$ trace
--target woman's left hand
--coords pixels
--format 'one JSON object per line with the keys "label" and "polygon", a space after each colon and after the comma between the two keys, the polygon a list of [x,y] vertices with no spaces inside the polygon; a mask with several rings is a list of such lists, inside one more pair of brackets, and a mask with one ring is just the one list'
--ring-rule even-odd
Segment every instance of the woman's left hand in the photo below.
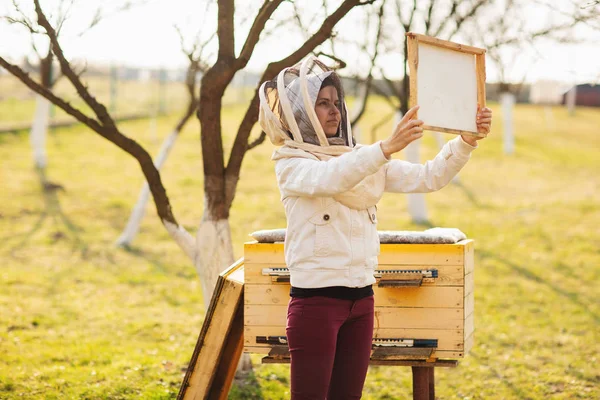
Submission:
{"label": "woman's left hand", "polygon": [[[492,120],[492,110],[486,107],[482,108],[478,105],[478,107],[476,119],[477,131],[484,134],[489,134],[491,126]],[[478,145],[476,142],[484,137],[479,137],[467,135],[462,135],[463,140],[468,143],[474,146]]]}

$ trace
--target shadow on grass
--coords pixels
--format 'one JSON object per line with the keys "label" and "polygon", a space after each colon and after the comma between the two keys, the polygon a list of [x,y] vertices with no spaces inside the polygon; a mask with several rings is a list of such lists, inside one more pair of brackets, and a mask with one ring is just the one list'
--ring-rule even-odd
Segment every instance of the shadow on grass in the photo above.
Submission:
{"label": "shadow on grass", "polygon": [[118,246],[131,255],[146,261],[151,264],[154,268],[156,272],[163,274],[167,274],[167,269],[159,256],[154,255],[137,247],[129,245]]}
{"label": "shadow on grass", "polygon": [[587,304],[581,300],[578,293],[568,291],[547,280],[533,272],[522,266],[485,250],[479,250],[478,253],[481,258],[487,258],[498,261],[502,263],[522,276],[534,282],[545,286],[560,295],[566,298],[581,308],[586,313],[592,317],[596,324],[600,324],[600,316],[591,310]]}
{"label": "shadow on grass", "polygon": [[478,208],[483,208],[481,203],[479,201],[475,194],[470,188],[463,184],[462,180],[460,180],[454,179],[453,181],[452,179],[452,184],[460,189],[467,198],[471,204],[472,204]]}
{"label": "shadow on grass", "polygon": [[44,205],[44,210],[30,229],[24,233],[3,238],[2,242],[6,243],[7,239],[21,237],[20,241],[9,249],[11,254],[15,258],[15,252],[25,247],[28,242],[37,232],[41,230],[48,217],[54,221],[55,226],[58,230],[52,234],[52,240],[55,242],[64,238],[65,234],[60,229],[61,225],[65,228],[73,243],[73,252],[79,251],[83,259],[87,258],[88,246],[80,237],[80,234],[83,230],[72,221],[63,211],[58,194],[59,191],[64,191],[64,186],[47,180],[45,168],[35,168],[39,179]]}
{"label": "shadow on grass", "polygon": [[235,379],[229,393],[228,400],[260,400],[265,399],[254,371],[251,371],[248,376],[243,379]]}
{"label": "shadow on grass", "polygon": [[507,387],[515,394],[516,398],[523,400],[528,400],[533,398],[528,396],[523,390],[516,386],[512,383],[502,374],[497,369],[490,365],[483,359],[479,356],[472,350],[469,352],[469,356],[473,358],[478,363],[481,365],[485,365],[489,370],[491,374]]}

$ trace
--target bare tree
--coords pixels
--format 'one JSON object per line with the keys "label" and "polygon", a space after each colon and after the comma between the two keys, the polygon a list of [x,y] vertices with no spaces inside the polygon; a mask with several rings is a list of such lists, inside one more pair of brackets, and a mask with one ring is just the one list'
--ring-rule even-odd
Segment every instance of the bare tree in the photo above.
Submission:
{"label": "bare tree", "polygon": [[[40,50],[36,40],[40,35],[35,23],[29,15],[22,8],[16,0],[13,0],[14,16],[10,15],[3,18],[10,24],[20,25],[29,31],[31,38],[31,46],[37,57],[40,81],[41,85],[47,89],[51,90],[58,79],[58,76],[53,76],[53,65],[54,57],[50,46],[46,43],[45,48]],[[35,167],[43,172],[40,176],[45,177],[45,169],[47,165],[46,138],[50,114],[50,102],[42,96],[36,95],[36,102],[35,111],[30,132],[30,142],[32,149]],[[70,4],[63,0],[59,4],[55,13],[53,24],[56,28],[56,34],[60,37],[61,30],[66,19],[72,3]]]}
{"label": "bare tree", "polygon": [[[182,50],[186,56],[189,62],[186,74],[185,84],[188,96],[188,103],[184,113],[171,132],[164,140],[154,162],[155,166],[159,171],[166,161],[179,135],[183,129],[197,111],[199,103],[198,94],[198,74],[207,72],[208,66],[203,60],[207,59],[209,56],[204,54],[208,45],[216,35],[212,34],[207,40],[201,40],[201,31],[197,34],[197,39],[190,48],[186,48],[185,39],[179,28],[176,28],[180,38]],[[148,201],[150,196],[150,191],[148,183],[144,182],[136,203],[129,218],[124,230],[116,241],[116,245],[126,247],[131,245],[139,230],[139,227],[143,219]]]}
{"label": "bare tree", "polygon": [[[10,24],[23,27],[29,32],[31,39],[31,47],[36,56],[40,82],[45,89],[52,90],[61,75],[54,69],[55,57],[49,39],[35,22],[35,15],[31,15],[28,11],[23,8],[17,0],[12,0],[13,8],[13,14],[2,18]],[[36,98],[36,105],[30,133],[30,137],[35,167],[41,171],[40,176],[44,179],[43,186],[52,188],[53,184],[45,180],[45,169],[47,165],[46,140],[50,116],[50,101],[38,94]],[[50,20],[55,29],[57,37],[61,36],[65,23],[71,14],[75,0],[60,0],[51,14]],[[102,5],[96,9],[90,22],[85,29],[76,35],[82,36],[102,21],[102,19],[131,8],[135,3],[128,1],[115,8],[108,10]]]}
{"label": "bare tree", "polygon": [[364,80],[357,76],[355,80],[362,81],[362,90],[356,100],[356,104],[353,109],[353,114],[351,118],[351,125],[353,129],[358,128],[358,122],[366,110],[369,96],[373,80],[373,75],[380,49],[381,39],[383,35],[384,15],[386,0],[383,0],[377,8],[373,7],[370,13],[366,15],[366,21],[365,28],[366,32],[371,31],[370,26],[373,22],[376,25],[374,38],[370,44],[368,34],[365,41],[361,47],[361,52],[369,55],[369,70]]}
{"label": "bare tree", "polygon": [[[265,139],[264,134],[254,140],[250,140],[250,133],[258,119],[258,87],[238,128],[228,160],[225,164],[222,130],[222,97],[236,73],[246,67],[258,43],[268,21],[285,0],[264,1],[255,17],[239,54],[235,54],[234,0],[218,0],[218,26],[217,30],[218,52],[216,60],[203,76],[200,89],[198,117],[201,125],[201,140],[204,169],[205,209],[195,238],[177,222],[159,172],[150,155],[141,145],[121,132],[106,107],[93,96],[65,56],[58,39],[57,32],[40,7],[39,0],[33,0],[37,17],[37,24],[49,38],[62,72],[92,112],[92,116],[87,115],[33,79],[18,66],[0,56],[0,65],[30,88],[136,159],[148,183],[158,215],[165,228],[180,247],[193,261],[201,280],[205,302],[211,298],[213,287],[219,272],[233,261],[233,253],[229,223],[229,212],[234,200],[243,159],[247,151]],[[271,79],[283,68],[298,62],[329,38],[335,25],[354,7],[373,3],[374,1],[345,0],[324,19],[316,31],[298,47],[284,58],[269,63],[262,73],[261,81]]]}
{"label": "bare tree", "polygon": [[[526,2],[522,0],[497,0],[494,5],[495,9],[485,21],[474,20],[473,28],[467,35],[472,42],[480,43],[487,51],[487,57],[495,65],[498,72],[498,79],[500,99],[502,105],[504,153],[509,155],[515,152],[515,136],[512,115],[517,94],[521,89],[526,78],[526,71],[519,82],[511,83],[508,76],[511,68],[525,52],[536,54],[536,45],[544,41],[556,43],[575,43],[581,40],[573,35],[574,29],[581,25],[586,25],[596,29],[600,29],[596,16],[592,8],[581,7],[581,2],[570,1],[558,3],[545,0],[537,0],[533,2]],[[525,8],[534,6],[540,18],[545,18],[548,22],[541,27],[531,23]],[[482,32],[485,23],[485,34]]]}
{"label": "bare tree", "polygon": [[[412,31],[448,40],[466,40],[470,43],[488,49],[488,58],[499,66],[500,74],[506,74],[509,63],[505,53],[507,48],[534,44],[537,40],[569,41],[574,27],[584,23],[594,27],[600,22],[593,18],[593,7],[585,9],[580,7],[586,2],[570,0],[565,2],[566,6],[558,6],[555,1],[545,0],[471,0],[467,1],[449,0],[404,1],[395,0],[386,7],[384,35],[379,38],[384,44],[386,53],[401,52],[400,81],[394,81],[388,78],[382,68],[377,68],[386,89],[370,84],[370,91],[384,96],[390,106],[397,109],[402,116],[409,108],[409,79],[407,79],[407,60],[408,50],[405,40],[397,40],[407,32]],[[408,195],[409,209],[414,222],[427,223],[427,213],[423,195]],[[542,28],[536,27],[526,11],[533,5],[549,10],[552,17]],[[417,140],[407,147],[405,154],[409,161],[419,162],[419,144]],[[435,134],[439,144],[444,144],[441,135]],[[400,50],[398,44],[402,43]]]}

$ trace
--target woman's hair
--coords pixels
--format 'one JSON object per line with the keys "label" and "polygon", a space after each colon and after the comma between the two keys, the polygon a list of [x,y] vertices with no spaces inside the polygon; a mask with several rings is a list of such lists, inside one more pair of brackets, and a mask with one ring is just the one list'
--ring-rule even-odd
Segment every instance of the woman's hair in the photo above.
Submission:
{"label": "woman's hair", "polygon": [[334,86],[337,90],[336,84],[333,77],[333,74],[330,74],[325,78],[321,84],[320,89],[320,90],[324,88],[330,86]]}

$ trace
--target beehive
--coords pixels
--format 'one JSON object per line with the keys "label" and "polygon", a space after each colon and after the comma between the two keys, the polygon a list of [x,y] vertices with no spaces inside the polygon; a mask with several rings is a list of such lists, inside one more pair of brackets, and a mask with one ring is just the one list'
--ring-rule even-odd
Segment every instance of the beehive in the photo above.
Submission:
{"label": "beehive", "polygon": [[[379,360],[427,359],[455,360],[463,358],[467,354],[473,343],[474,319],[474,240],[467,239],[453,244],[382,244],[376,276],[382,275],[373,287],[375,294],[375,314],[372,362]],[[286,268],[283,243],[266,243],[250,242],[245,244],[244,253],[245,286],[244,291],[244,351],[273,355],[274,351],[285,352],[285,328],[290,285],[285,277],[277,276],[277,272]],[[410,274],[414,279],[397,283],[396,278],[403,279]],[[435,277],[418,279],[423,271]]]}

